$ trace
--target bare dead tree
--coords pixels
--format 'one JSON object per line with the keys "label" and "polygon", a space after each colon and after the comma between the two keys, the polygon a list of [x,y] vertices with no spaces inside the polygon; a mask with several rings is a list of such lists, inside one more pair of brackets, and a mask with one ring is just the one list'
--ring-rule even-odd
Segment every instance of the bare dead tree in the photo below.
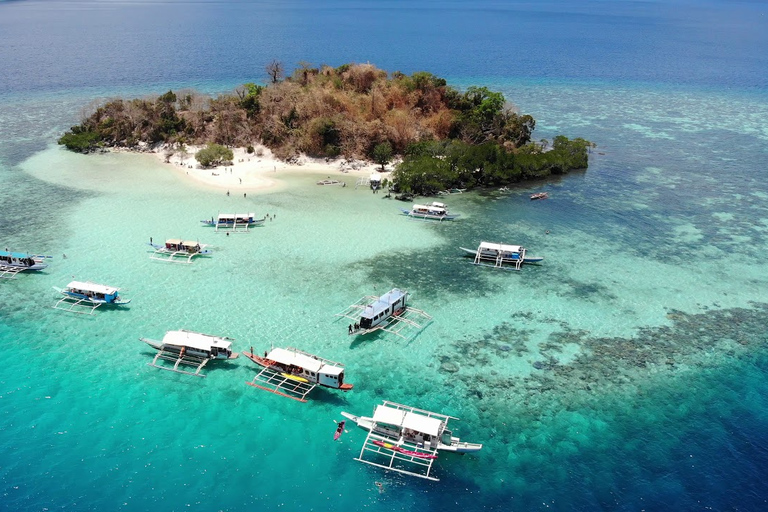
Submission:
{"label": "bare dead tree", "polygon": [[274,58],[265,68],[270,79],[273,84],[276,83],[282,79],[284,75],[284,68],[282,63]]}

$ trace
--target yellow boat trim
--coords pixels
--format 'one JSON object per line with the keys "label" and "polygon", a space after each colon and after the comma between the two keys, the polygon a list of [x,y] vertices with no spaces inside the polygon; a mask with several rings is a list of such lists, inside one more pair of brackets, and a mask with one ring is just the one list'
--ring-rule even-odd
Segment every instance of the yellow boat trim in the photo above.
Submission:
{"label": "yellow boat trim", "polygon": [[286,373],[282,373],[281,375],[288,379],[293,380],[298,382],[307,383],[309,382],[308,379],[298,376],[293,375]]}

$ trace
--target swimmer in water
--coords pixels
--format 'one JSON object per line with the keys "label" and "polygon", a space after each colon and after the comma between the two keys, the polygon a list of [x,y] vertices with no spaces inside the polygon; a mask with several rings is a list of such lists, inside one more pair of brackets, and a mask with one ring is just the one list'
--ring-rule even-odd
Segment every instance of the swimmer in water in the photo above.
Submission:
{"label": "swimmer in water", "polygon": [[378,481],[376,481],[375,484],[379,491],[379,493],[383,493],[384,491],[384,486],[382,482]]}

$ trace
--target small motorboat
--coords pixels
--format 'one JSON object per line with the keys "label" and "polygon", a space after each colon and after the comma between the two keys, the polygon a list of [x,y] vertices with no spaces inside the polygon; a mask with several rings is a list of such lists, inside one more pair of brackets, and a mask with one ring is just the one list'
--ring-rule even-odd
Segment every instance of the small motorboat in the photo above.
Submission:
{"label": "small motorboat", "polygon": [[538,192],[540,193],[535,193],[530,196],[530,200],[547,199],[548,197],[548,193],[546,192]]}

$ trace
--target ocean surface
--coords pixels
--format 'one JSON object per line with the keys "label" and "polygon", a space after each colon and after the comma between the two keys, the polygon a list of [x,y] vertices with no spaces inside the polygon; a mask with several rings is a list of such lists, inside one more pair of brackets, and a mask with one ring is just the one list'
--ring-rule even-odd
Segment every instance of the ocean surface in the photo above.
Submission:
{"label": "ocean surface", "polygon": [[[768,508],[768,7],[757,1],[478,1],[64,1],[0,1],[0,247],[53,255],[47,270],[0,282],[0,337],[5,355],[0,371],[0,510],[246,511],[371,510],[489,511],[698,510],[760,511]],[[313,176],[290,176],[281,192],[227,196],[189,182],[151,156],[131,154],[74,155],[56,146],[55,141],[96,100],[190,88],[214,94],[266,79],[264,66],[274,58],[286,64],[368,62],[391,71],[430,71],[456,86],[487,85],[537,120],[536,139],[566,135],[596,142],[588,170],[514,188],[451,195],[444,200],[462,217],[454,223],[413,222],[398,213],[399,203],[354,187],[317,187]],[[138,337],[161,338],[166,331],[181,328],[232,337],[237,351],[290,345],[345,363],[352,393],[317,389],[305,405],[246,386],[257,370],[247,359],[209,364],[204,380],[148,367],[154,354]],[[449,414],[455,435],[485,445],[478,454],[442,454],[433,468],[436,483],[390,473],[356,462],[365,432],[350,425],[339,442],[332,439],[341,411],[368,416],[383,399]],[[335,314],[365,295],[383,294],[394,286],[409,290],[412,306],[432,314],[433,323],[407,340],[386,333],[355,340]],[[120,286],[131,306],[82,316],[54,310],[55,290],[74,278]],[[474,266],[458,250],[484,240],[523,245],[545,261],[515,273]],[[188,266],[151,261],[148,238],[194,238],[214,246],[214,255]],[[236,210],[276,216],[250,234],[225,237],[198,223],[218,212]],[[549,191],[550,200],[529,201],[535,191]]]}

